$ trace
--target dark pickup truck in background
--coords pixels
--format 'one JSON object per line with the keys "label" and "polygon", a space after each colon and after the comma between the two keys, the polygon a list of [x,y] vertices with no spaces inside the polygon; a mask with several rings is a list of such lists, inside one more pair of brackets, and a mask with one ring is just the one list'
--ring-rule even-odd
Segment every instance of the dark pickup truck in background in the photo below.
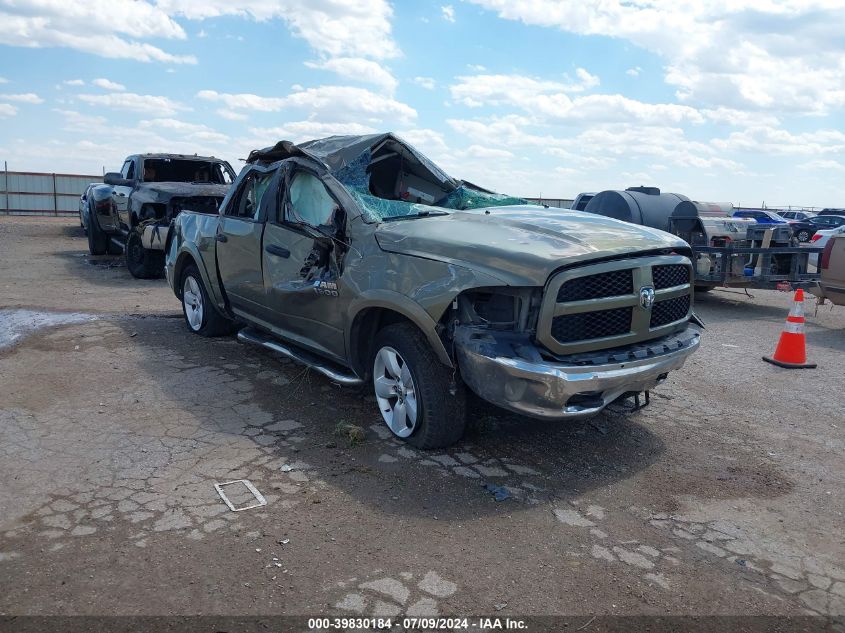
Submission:
{"label": "dark pickup truck in background", "polygon": [[106,172],[103,184],[91,187],[87,195],[88,212],[87,233],[90,253],[94,255],[124,252],[127,267],[135,278],[152,278],[164,276],[164,242],[170,222],[180,211],[187,208],[202,213],[216,213],[235,178],[235,174],[228,162],[212,157],[171,154],[140,154],[127,157],[120,172]]}

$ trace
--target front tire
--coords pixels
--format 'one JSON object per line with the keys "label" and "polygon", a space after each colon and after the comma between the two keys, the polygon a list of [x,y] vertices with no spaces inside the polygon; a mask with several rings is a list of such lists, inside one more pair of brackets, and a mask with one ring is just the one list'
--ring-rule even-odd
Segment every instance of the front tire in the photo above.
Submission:
{"label": "front tire", "polygon": [[466,395],[462,384],[456,379],[454,395],[450,394],[452,371],[438,360],[422,333],[410,323],[400,323],[387,326],[376,334],[372,359],[374,392],[384,421],[394,435],[420,449],[442,448],[453,444],[462,437],[466,426]]}
{"label": "front tire", "polygon": [[810,232],[805,229],[799,231],[796,236],[799,242],[809,242],[810,238]]}
{"label": "front tire", "polygon": [[205,288],[198,269],[195,264],[190,264],[183,271],[181,281],[181,292],[183,313],[187,327],[193,333],[207,337],[214,337],[231,333],[237,327],[234,322],[220,314],[212,302]]}
{"label": "front tire", "polygon": [[144,248],[141,238],[141,233],[137,228],[133,228],[128,235],[124,249],[127,268],[134,278],[149,279],[162,277],[164,273],[164,252]]}

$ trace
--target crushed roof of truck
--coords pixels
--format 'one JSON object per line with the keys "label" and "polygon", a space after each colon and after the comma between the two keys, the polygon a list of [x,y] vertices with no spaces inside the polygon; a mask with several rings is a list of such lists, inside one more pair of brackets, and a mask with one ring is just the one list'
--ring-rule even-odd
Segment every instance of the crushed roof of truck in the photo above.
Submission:
{"label": "crushed roof of truck", "polygon": [[[276,145],[251,152],[246,162],[267,164],[295,157],[310,158],[322,164],[351,193],[370,220],[379,221],[389,218],[420,215],[431,212],[431,208],[447,210],[462,210],[528,203],[525,199],[496,193],[450,176],[428,158],[405,141],[390,132],[369,135],[335,136],[295,144],[290,141],[280,141]],[[406,178],[415,185],[400,189]],[[391,189],[399,181],[400,191]],[[394,172],[402,177],[393,178]]]}

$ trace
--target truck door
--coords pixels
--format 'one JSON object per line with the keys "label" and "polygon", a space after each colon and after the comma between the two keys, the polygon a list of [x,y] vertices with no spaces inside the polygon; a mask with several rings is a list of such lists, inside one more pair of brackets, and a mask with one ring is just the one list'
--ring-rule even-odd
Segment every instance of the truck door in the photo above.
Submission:
{"label": "truck door", "polygon": [[[276,217],[267,223],[262,254],[264,262],[264,281],[267,305],[272,312],[272,323],[286,338],[341,361],[345,357],[344,334],[345,317],[351,294],[345,290],[341,276],[343,255],[343,228],[345,214],[322,180],[316,174],[299,167],[287,180],[288,186]],[[335,233],[336,238],[324,237]]]}
{"label": "truck door", "polygon": [[265,220],[261,203],[275,172],[259,168],[255,168],[240,181],[233,196],[223,211],[216,235],[216,251],[219,274],[233,311],[249,316],[261,317],[264,300],[261,247]]}
{"label": "truck door", "polygon": [[115,219],[126,227],[130,227],[129,214],[129,204],[130,196],[133,190],[138,177],[135,158],[129,158],[125,162],[121,170],[121,174],[123,178],[131,182],[131,184],[123,185],[115,185],[112,189],[112,198],[117,217]]}

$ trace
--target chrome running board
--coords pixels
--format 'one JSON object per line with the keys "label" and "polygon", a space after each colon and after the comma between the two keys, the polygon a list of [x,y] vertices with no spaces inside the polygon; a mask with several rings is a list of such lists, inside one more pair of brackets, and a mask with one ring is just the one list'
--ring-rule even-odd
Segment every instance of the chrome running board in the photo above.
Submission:
{"label": "chrome running board", "polygon": [[344,386],[355,386],[363,384],[363,380],[352,374],[348,374],[329,366],[326,362],[307,352],[287,345],[268,335],[251,328],[246,328],[239,331],[237,337],[239,341],[258,345],[281,354],[310,368],[332,380]]}

